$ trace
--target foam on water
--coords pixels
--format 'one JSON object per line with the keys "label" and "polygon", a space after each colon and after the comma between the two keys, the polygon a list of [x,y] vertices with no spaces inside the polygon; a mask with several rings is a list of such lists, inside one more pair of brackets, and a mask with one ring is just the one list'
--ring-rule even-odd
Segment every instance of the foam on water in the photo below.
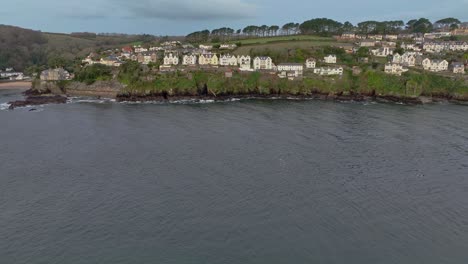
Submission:
{"label": "foam on water", "polygon": [[9,103],[1,103],[0,106],[0,110],[8,110],[10,105]]}

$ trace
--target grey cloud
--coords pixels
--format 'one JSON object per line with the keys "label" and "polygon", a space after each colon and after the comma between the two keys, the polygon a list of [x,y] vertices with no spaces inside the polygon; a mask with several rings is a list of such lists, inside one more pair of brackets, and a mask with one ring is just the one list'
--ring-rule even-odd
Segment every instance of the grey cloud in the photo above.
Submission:
{"label": "grey cloud", "polygon": [[194,0],[144,0],[137,2],[132,2],[125,0],[117,0],[128,8],[129,13],[125,18],[148,18],[155,19],[178,20],[207,20],[230,19],[242,19],[255,17],[255,5],[244,2],[244,0],[202,0],[198,1]]}

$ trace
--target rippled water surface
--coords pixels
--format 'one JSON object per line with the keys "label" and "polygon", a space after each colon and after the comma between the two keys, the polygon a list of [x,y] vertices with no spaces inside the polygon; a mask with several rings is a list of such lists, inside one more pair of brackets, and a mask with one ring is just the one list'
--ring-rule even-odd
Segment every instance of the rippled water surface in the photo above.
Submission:
{"label": "rippled water surface", "polygon": [[[124,104],[74,99],[67,105],[51,105],[0,112],[0,263],[243,263],[357,263],[468,263],[468,107],[446,104],[411,106],[388,104],[266,100],[200,104]],[[17,91],[0,92],[0,104],[20,97]]]}

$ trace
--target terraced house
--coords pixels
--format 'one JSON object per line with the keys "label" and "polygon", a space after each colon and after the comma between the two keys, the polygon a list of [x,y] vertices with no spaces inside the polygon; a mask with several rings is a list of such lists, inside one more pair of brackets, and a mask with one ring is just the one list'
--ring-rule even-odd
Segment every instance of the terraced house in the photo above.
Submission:
{"label": "terraced house", "polygon": [[199,58],[199,65],[208,65],[215,66],[219,65],[219,60],[217,55],[212,53],[208,53],[204,54],[201,54]]}
{"label": "terraced house", "polygon": [[241,55],[243,56],[238,56],[238,64],[239,62],[240,69],[245,70],[250,70],[251,68],[251,57],[247,55],[248,56]]}
{"label": "terraced house", "polygon": [[164,60],[164,65],[178,65],[179,63],[179,57],[176,55],[172,53],[169,53],[165,55]]}
{"label": "terraced house", "polygon": [[183,56],[183,60],[182,64],[188,66],[193,66],[197,64],[197,56],[192,54],[193,55],[185,55]]}
{"label": "terraced house", "polygon": [[221,66],[237,66],[238,61],[237,57],[229,54],[225,55],[223,55],[221,56],[219,61]]}
{"label": "terraced house", "polygon": [[256,57],[254,60],[253,64],[254,70],[272,70],[273,68],[273,63],[271,58],[270,57],[266,57],[262,56],[264,57]]}
{"label": "terraced house", "polygon": [[429,71],[436,72],[447,71],[448,69],[449,63],[445,60],[432,60],[428,58],[427,58],[423,60],[422,65],[424,69]]}

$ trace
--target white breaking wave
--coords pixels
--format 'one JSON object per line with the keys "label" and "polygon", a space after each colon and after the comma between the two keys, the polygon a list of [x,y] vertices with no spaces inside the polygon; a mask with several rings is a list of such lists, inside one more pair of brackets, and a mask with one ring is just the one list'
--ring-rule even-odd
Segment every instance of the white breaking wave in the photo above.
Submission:
{"label": "white breaking wave", "polygon": [[10,106],[10,104],[8,103],[1,103],[0,106],[0,110],[8,110]]}

